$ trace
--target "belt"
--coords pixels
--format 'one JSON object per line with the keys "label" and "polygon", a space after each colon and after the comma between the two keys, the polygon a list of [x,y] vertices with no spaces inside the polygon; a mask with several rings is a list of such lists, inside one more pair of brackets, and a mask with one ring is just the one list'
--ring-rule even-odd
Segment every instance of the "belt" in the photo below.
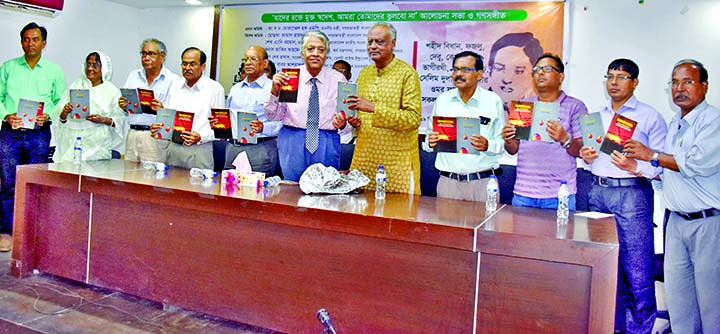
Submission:
{"label": "belt", "polygon": [[672,211],[675,213],[686,220],[693,220],[716,216],[720,215],[720,210],[714,208],[711,208],[707,209],[695,212],[688,213],[684,213],[675,211]]}
{"label": "belt", "polygon": [[604,187],[627,187],[643,185],[647,184],[649,182],[646,178],[642,177],[628,178],[615,178],[598,176],[594,176],[594,180],[599,186]]}
{"label": "belt", "polygon": [[130,129],[141,131],[148,131],[150,130],[150,126],[148,125],[143,125],[131,124],[130,127]]}
{"label": "belt", "polygon": [[[237,146],[244,145],[253,145],[251,144],[243,143],[239,140],[233,138],[225,139],[225,141]],[[257,144],[262,143],[266,141],[272,140],[277,138],[277,136],[273,136],[275,137],[261,137],[257,138]]]}
{"label": "belt", "polygon": [[467,182],[480,179],[487,178],[492,175],[500,175],[503,171],[500,169],[491,169],[489,170],[466,174],[462,174],[440,171],[440,175],[461,182]]}

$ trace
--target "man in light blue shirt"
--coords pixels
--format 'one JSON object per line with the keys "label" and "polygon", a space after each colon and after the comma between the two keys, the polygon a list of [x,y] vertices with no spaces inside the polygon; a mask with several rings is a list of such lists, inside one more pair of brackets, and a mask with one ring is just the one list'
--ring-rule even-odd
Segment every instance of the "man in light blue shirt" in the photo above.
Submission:
{"label": "man in light blue shirt", "polygon": [[[499,172],[499,165],[498,158],[504,151],[503,146],[502,129],[505,123],[503,103],[498,94],[485,90],[477,85],[483,74],[483,57],[474,52],[464,51],[454,56],[452,74],[453,82],[456,88],[443,93],[439,95],[433,107],[432,116],[467,117],[480,119],[480,133],[472,135],[471,142],[472,148],[480,154],[467,154],[440,152],[436,156],[435,166],[440,172],[437,188],[437,197],[476,201],[485,201],[488,177]],[[426,142],[422,145],[425,151],[432,152],[438,143],[439,137],[438,133],[433,131],[432,124],[432,118],[428,123]]]}
{"label": "man in light blue shirt", "polygon": [[[610,155],[599,153],[589,146],[583,146],[580,151],[580,156],[589,166],[593,175],[593,185],[588,197],[590,211],[610,213],[615,215],[620,246],[615,317],[615,332],[630,333],[650,333],[655,323],[656,306],[653,265],[654,255],[654,236],[653,227],[654,195],[650,180],[661,172],[661,168],[652,166],[649,162],[628,158],[621,152],[615,151]],[[650,106],[639,101],[634,95],[634,91],[638,84],[639,67],[630,59],[615,59],[609,65],[605,76],[607,92],[611,99],[608,105],[599,111],[606,132],[609,127],[613,117],[616,113],[637,121],[637,125],[632,138],[656,150],[661,150],[664,145],[667,130],[663,116]]]}
{"label": "man in light blue shirt", "polygon": [[269,97],[272,86],[272,80],[267,77],[264,71],[268,64],[268,58],[266,50],[259,46],[251,46],[246,51],[244,60],[246,76],[244,80],[234,85],[231,89],[227,99],[227,107],[233,111],[234,123],[237,118],[237,111],[255,112],[258,119],[249,124],[258,134],[258,144],[244,144],[237,140],[237,129],[233,128],[233,139],[228,140],[226,149],[224,169],[234,169],[233,163],[240,152],[246,152],[249,161],[253,171],[262,172],[267,176],[279,174],[277,142],[277,137],[282,125],[282,121],[268,121],[264,111],[264,103]]}
{"label": "man in light blue shirt", "polygon": [[[163,66],[167,52],[165,44],[161,41],[154,38],[147,38],[141,44],[141,59],[142,67],[133,71],[129,74],[123,88],[140,88],[153,90],[155,99],[164,105],[167,104],[168,93],[172,82],[180,77]],[[131,114],[127,118],[130,129],[126,137],[127,139],[125,147],[114,148],[120,153],[125,152],[125,159],[135,161],[164,161],[167,148],[169,142],[152,138],[149,131],[151,125],[155,119],[155,115],[149,114]],[[117,103],[123,110],[127,105],[127,100],[122,96]]]}
{"label": "man in light blue shirt", "polygon": [[679,61],[673,69],[670,85],[673,102],[681,109],[670,122],[664,152],[649,148],[638,141],[629,141],[624,149],[629,157],[650,162],[654,165],[663,167],[663,190],[666,207],[670,212],[666,226],[664,271],[666,300],[673,333],[720,333],[720,141],[718,137],[720,130],[720,109],[707,103],[704,99],[708,89],[708,71],[701,62],[689,59]]}

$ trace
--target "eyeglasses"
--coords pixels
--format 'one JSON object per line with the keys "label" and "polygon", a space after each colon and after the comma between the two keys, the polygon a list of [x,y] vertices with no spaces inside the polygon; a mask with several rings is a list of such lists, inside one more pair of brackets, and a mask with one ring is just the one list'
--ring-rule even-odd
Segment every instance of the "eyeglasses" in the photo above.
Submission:
{"label": "eyeglasses", "polygon": [[96,70],[101,68],[101,64],[97,63],[84,63],[85,68],[91,68],[96,69]]}
{"label": "eyeglasses", "polygon": [[149,52],[141,51],[140,53],[141,57],[147,57],[154,58],[158,56],[159,54],[159,53],[151,51]]}
{"label": "eyeglasses", "polygon": [[551,65],[547,65],[543,66],[536,66],[532,68],[533,73],[536,74],[540,72],[541,71],[544,73],[550,73],[553,71],[560,73],[560,70],[557,68]]}
{"label": "eyeglasses", "polygon": [[454,67],[449,71],[452,73],[460,72],[464,74],[467,74],[473,72],[477,70],[476,68],[463,67],[461,68]]}
{"label": "eyeglasses", "polygon": [[257,57],[246,57],[241,60],[245,63],[256,63],[261,60]]}
{"label": "eyeglasses", "polygon": [[673,88],[678,88],[682,86],[685,87],[689,86],[693,86],[696,82],[695,80],[685,79],[687,80],[673,80],[669,82],[667,84]]}
{"label": "eyeglasses", "polygon": [[614,80],[621,81],[625,81],[633,78],[627,75],[621,74],[615,76],[611,75],[604,75],[603,78],[604,78],[608,81],[616,81]]}

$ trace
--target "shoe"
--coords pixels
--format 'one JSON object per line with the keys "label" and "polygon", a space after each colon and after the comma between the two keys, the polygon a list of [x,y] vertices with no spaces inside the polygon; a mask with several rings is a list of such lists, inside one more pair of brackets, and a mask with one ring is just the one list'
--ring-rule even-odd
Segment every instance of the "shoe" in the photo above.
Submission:
{"label": "shoe", "polygon": [[0,252],[8,252],[12,249],[13,240],[12,236],[7,234],[0,234]]}

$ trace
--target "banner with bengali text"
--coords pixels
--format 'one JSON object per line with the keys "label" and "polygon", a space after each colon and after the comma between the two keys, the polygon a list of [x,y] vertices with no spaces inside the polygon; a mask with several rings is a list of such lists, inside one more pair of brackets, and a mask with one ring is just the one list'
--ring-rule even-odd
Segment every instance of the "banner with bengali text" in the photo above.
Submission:
{"label": "banner with bengali text", "polygon": [[531,72],[532,64],[544,51],[562,55],[565,4],[561,1],[553,2],[473,2],[451,3],[437,1],[418,3],[364,2],[223,6],[221,12],[221,30],[218,79],[228,93],[232,86],[246,49],[253,45],[264,46],[277,68],[303,66],[300,50],[300,39],[306,30],[321,30],[330,38],[330,49],[325,66],[330,67],[336,60],[343,59],[351,64],[354,78],[370,61],[366,50],[367,31],[375,22],[389,22],[397,29],[396,56],[414,66],[420,77],[422,89],[423,119],[420,129],[422,133],[437,95],[454,88],[451,71],[453,55],[466,50],[477,52],[483,56],[485,69],[480,85],[499,94],[505,102],[534,95]]}

